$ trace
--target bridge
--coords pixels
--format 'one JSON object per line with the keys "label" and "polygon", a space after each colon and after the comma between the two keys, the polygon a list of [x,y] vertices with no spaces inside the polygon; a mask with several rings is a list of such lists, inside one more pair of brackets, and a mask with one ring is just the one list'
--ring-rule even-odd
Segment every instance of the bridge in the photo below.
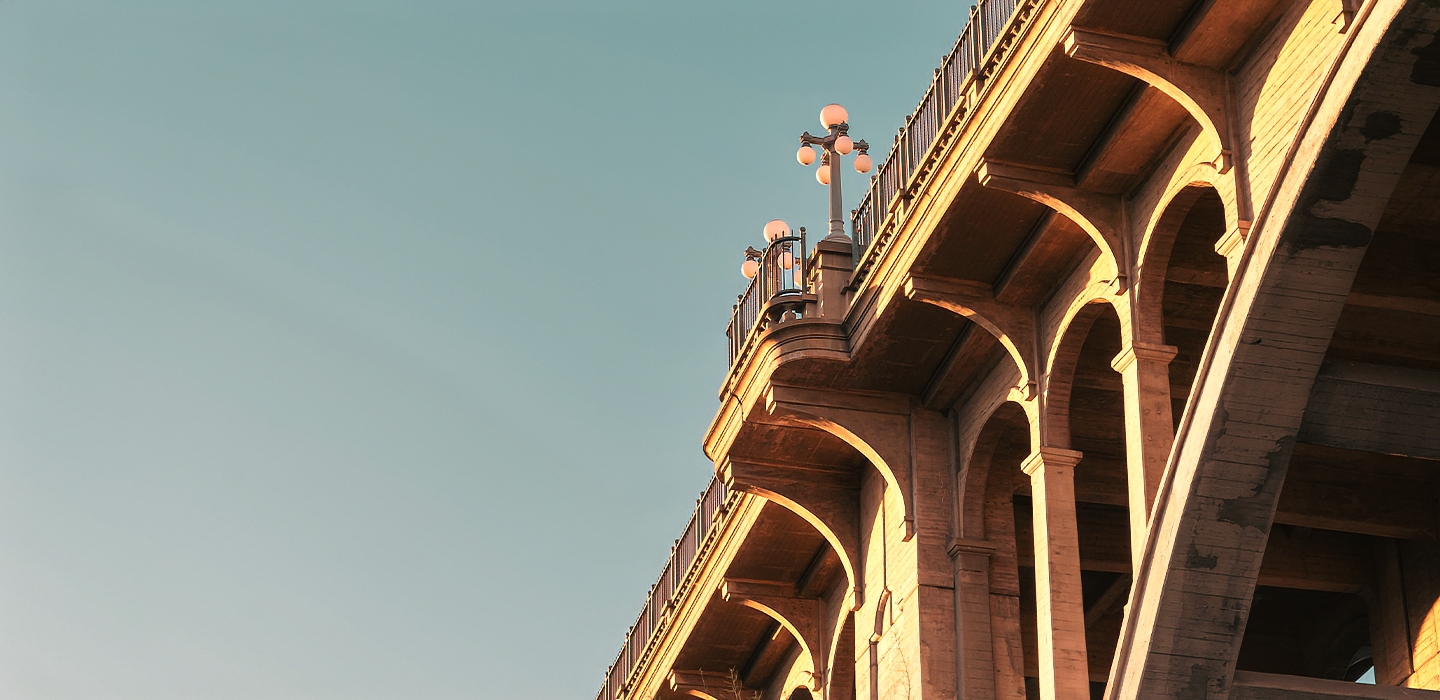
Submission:
{"label": "bridge", "polygon": [[786,239],[757,255],[758,271],[728,327],[731,366],[704,447],[717,471],[600,689],[598,700],[963,698],[967,700],[1440,698],[1440,657],[1440,189],[1440,4],[1427,0],[984,0],[976,9],[840,235]]}

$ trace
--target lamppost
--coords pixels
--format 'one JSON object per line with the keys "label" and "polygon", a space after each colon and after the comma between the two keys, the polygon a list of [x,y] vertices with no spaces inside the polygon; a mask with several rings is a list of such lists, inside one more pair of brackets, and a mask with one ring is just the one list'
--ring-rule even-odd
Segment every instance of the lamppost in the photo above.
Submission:
{"label": "lamppost", "polygon": [[829,132],[824,136],[814,136],[807,131],[800,136],[801,147],[797,153],[797,160],[802,165],[808,166],[816,161],[815,146],[821,146],[820,166],[816,174],[817,181],[829,187],[829,234],[826,240],[845,239],[840,169],[839,162],[841,157],[858,150],[854,163],[855,169],[862,174],[868,172],[873,167],[865,140],[855,141],[848,136],[848,114],[841,105],[832,103],[824,107],[820,114],[821,125]]}

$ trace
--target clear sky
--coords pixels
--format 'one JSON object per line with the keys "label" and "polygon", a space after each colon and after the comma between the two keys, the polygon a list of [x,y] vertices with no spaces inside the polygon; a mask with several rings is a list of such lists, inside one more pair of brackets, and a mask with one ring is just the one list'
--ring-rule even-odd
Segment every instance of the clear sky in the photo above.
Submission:
{"label": "clear sky", "polygon": [[[0,696],[8,699],[591,698],[710,473],[700,445],[725,368],[723,327],[738,291],[741,252],[775,216],[822,232],[826,195],[792,154],[826,101],[848,106],[854,136],[875,142],[880,156],[961,28],[969,3],[954,1],[342,1],[10,2],[0,3]],[[846,207],[856,203],[863,178],[850,173]]]}

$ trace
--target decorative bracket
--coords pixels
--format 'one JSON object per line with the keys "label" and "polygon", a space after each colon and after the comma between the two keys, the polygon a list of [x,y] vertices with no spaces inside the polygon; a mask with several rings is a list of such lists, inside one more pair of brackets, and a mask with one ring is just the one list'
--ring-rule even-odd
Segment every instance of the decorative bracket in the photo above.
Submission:
{"label": "decorative bracket", "polygon": [[1212,164],[1221,175],[1229,171],[1233,164],[1233,147],[1227,114],[1229,91],[1227,78],[1222,71],[1179,61],[1171,56],[1165,43],[1152,39],[1107,33],[1072,27],[1062,41],[1064,52],[1071,58],[1103,66],[1134,77],[1159,90],[1185,108],[1217,145],[1219,152]]}
{"label": "decorative bracket", "polygon": [[825,673],[829,666],[827,655],[829,648],[823,626],[823,601],[819,598],[795,596],[794,586],[780,583],[726,579],[721,587],[720,594],[725,601],[739,604],[764,613],[786,628],[796,639],[811,659],[813,665],[811,690],[819,691],[823,686]]}
{"label": "decorative bracket", "polygon": [[[726,673],[698,670],[672,670],[668,679],[668,685],[672,692],[708,700],[729,700],[737,689],[732,686],[738,680]],[[739,691],[758,694],[758,690],[742,686]]]}
{"label": "decorative bracket", "polygon": [[961,315],[984,328],[997,338],[1013,358],[1021,374],[1020,385],[1025,388],[1026,398],[1033,398],[1037,389],[1032,363],[1035,357],[1035,326],[1033,310],[1028,307],[995,301],[991,285],[978,282],[912,275],[904,282],[903,289],[906,298],[940,307]]}
{"label": "decorative bracket", "polygon": [[915,535],[914,495],[913,490],[915,464],[912,446],[911,403],[908,397],[892,394],[812,389],[772,384],[766,397],[766,404],[770,414],[825,431],[839,438],[861,453],[899,494],[904,505],[905,542]]}
{"label": "decorative bracket", "polygon": [[983,158],[975,170],[980,185],[1013,193],[1043,204],[1068,218],[1084,230],[1116,266],[1118,291],[1122,293],[1128,288],[1128,274],[1130,264],[1123,223],[1123,209],[1120,197],[1082,190],[1076,187],[1073,176],[1059,172]]}
{"label": "decorative bracket", "polygon": [[829,543],[839,556],[850,582],[853,608],[858,610],[863,602],[863,585],[859,519],[859,494],[847,474],[730,457],[721,468],[720,478],[728,487],[760,496],[793,512],[812,525]]}

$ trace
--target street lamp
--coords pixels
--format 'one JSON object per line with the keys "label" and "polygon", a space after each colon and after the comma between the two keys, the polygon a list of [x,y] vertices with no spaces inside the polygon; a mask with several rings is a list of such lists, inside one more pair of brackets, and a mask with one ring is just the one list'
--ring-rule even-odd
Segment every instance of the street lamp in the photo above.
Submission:
{"label": "street lamp", "polygon": [[770,294],[802,291],[804,279],[805,228],[801,227],[797,233],[783,220],[775,219],[766,223],[763,230],[766,247],[758,250],[752,246],[747,247],[740,271],[744,277],[752,280],[762,274],[766,289],[764,293]]}
{"label": "street lamp", "polygon": [[816,161],[815,145],[821,147],[820,166],[816,172],[817,181],[829,188],[829,234],[826,239],[845,239],[839,162],[841,157],[858,150],[854,163],[855,169],[862,174],[868,172],[873,167],[865,140],[855,141],[848,136],[848,114],[841,105],[832,103],[824,107],[820,114],[821,125],[829,132],[824,136],[814,136],[807,131],[800,136],[801,147],[797,153],[797,159],[800,164],[808,166]]}

